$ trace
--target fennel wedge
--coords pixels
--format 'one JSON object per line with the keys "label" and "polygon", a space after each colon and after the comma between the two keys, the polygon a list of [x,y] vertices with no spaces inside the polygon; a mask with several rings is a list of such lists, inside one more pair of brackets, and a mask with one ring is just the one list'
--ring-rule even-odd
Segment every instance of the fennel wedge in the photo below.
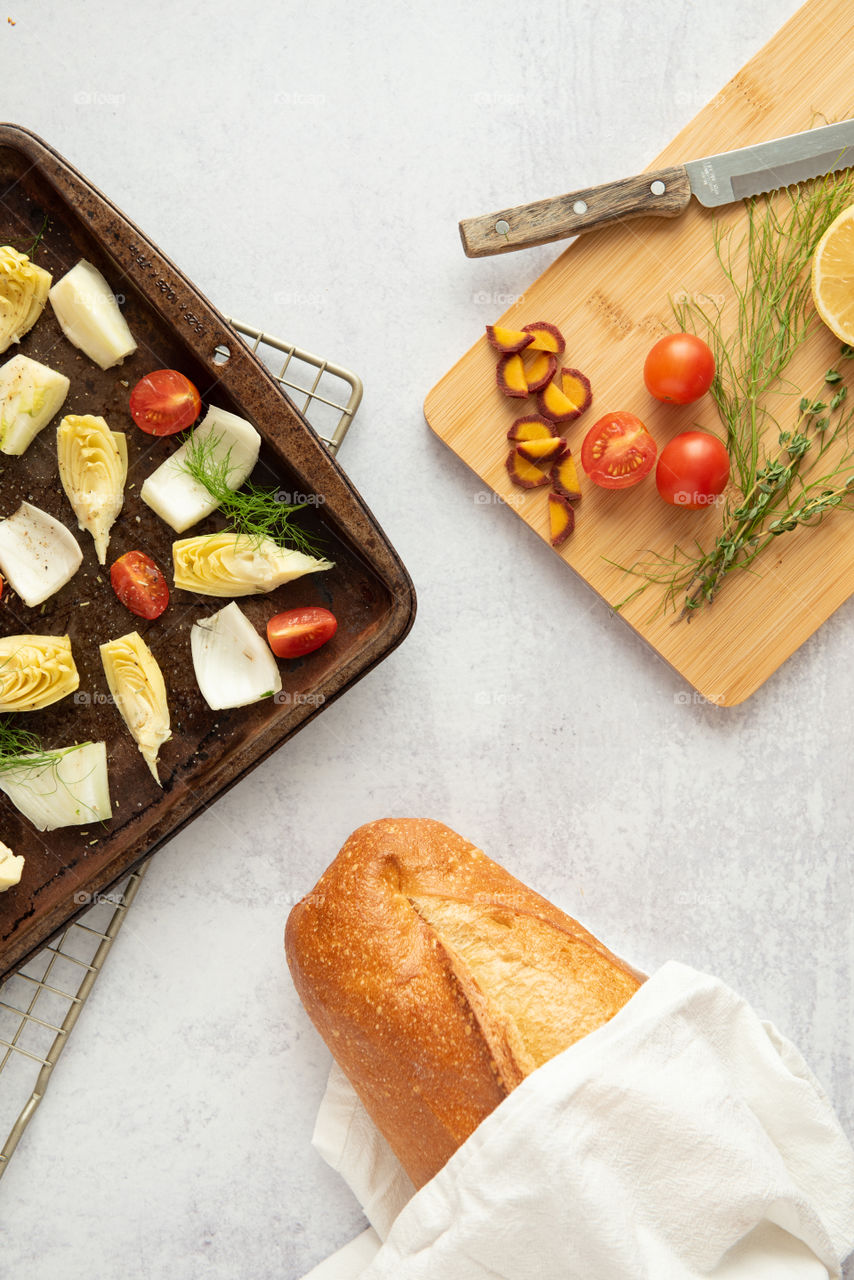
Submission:
{"label": "fennel wedge", "polygon": [[40,831],[107,820],[112,816],[107,769],[106,743],[102,742],[89,742],[31,755],[22,755],[13,760],[4,761],[0,774],[0,788],[23,815]]}
{"label": "fennel wedge", "polygon": [[162,785],[158,776],[157,761],[160,746],[171,738],[170,717],[165,685],[161,670],[153,654],[136,631],[100,645],[100,653],[110,692],[118,709],[158,785]]}
{"label": "fennel wedge", "polygon": [[283,548],[270,539],[224,531],[177,541],[172,546],[175,587],[200,594],[218,597],[235,597],[268,592],[283,584],[307,574],[328,570],[333,567],[332,562],[314,557],[300,551]]}
{"label": "fennel wedge", "polygon": [[0,713],[21,712],[37,710],[53,704],[79,688],[79,676],[74,660],[69,637],[32,634],[22,634],[0,638]]}
{"label": "fennel wedge", "polygon": [[191,630],[191,653],[197,681],[201,692],[211,709],[216,710],[248,705],[281,692],[282,682],[276,661],[268,646],[236,603],[232,602],[218,612],[195,623]]}
{"label": "fennel wedge", "polygon": [[217,509],[220,500],[187,470],[186,462],[190,445],[196,451],[201,448],[225,471],[227,487],[234,490],[244,483],[257,463],[262,438],[252,424],[236,415],[212,406],[187,442],[183,444],[145,480],[140,491],[140,498],[179,534],[183,532]]}
{"label": "fennel wedge", "polygon": [[111,529],[123,505],[128,463],[126,439],[123,433],[112,431],[103,417],[88,415],[68,415],[61,420],[57,433],[57,446],[60,480],[77,518],[80,529],[89,532],[93,538],[99,563],[105,565]]}
{"label": "fennel wedge", "polygon": [[104,370],[113,367],[136,350],[137,345],[119,308],[116,298],[104,276],[89,262],[81,260],[51,288],[48,295],[52,308],[67,339]]}
{"label": "fennel wedge", "polygon": [[9,847],[0,840],[0,892],[4,892],[20,882],[25,860],[23,855],[15,855]]}
{"label": "fennel wedge", "polygon": [[55,593],[73,577],[82,562],[82,552],[75,538],[65,526],[41,509],[24,501],[13,515],[0,521],[0,571],[27,607],[36,607]]}
{"label": "fennel wedge", "polygon": [[23,454],[37,434],[49,423],[62,406],[70,388],[70,381],[66,376],[26,356],[18,354],[6,362],[0,369],[0,451],[7,455],[18,456]]}

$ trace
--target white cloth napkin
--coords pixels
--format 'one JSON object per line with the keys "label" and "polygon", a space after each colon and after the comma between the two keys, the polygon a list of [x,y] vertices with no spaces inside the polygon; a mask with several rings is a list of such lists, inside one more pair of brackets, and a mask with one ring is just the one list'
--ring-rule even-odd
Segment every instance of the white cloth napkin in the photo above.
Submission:
{"label": "white cloth napkin", "polygon": [[309,1274],[312,1280],[646,1280],[837,1280],[843,1259],[854,1245],[854,1154],[822,1089],[795,1048],[724,983],[672,961],[651,977],[612,1020],[533,1073],[490,1115],[431,1182],[417,1193],[341,1072],[334,1068],[312,1140],[325,1159],[345,1177],[373,1227]]}

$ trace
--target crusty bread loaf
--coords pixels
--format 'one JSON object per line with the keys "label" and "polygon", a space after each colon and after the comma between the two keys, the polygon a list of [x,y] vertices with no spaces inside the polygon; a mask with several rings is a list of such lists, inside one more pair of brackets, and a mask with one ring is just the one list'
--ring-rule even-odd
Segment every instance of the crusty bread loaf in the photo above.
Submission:
{"label": "crusty bread loaf", "polygon": [[312,892],[293,908],[286,926],[286,954],[297,990],[313,1022],[417,1187],[429,1180],[484,1118],[531,1071],[612,1017],[637,989],[642,978],[577,923],[448,828],[433,820],[404,819],[375,821],[354,831]]}

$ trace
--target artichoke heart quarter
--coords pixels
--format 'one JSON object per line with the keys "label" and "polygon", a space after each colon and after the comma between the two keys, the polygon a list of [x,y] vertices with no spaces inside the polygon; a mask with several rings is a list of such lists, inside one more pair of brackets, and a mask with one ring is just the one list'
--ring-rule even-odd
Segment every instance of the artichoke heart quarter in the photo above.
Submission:
{"label": "artichoke heart quarter", "polygon": [[0,712],[6,713],[38,710],[54,703],[79,688],[79,677],[73,656],[69,637],[32,634],[22,634],[0,638]]}
{"label": "artichoke heart quarter", "polygon": [[57,443],[60,479],[82,530],[88,531],[93,538],[99,563],[104,566],[112,526],[122,508],[127,471],[127,448],[124,433],[111,431],[104,418],[91,415],[70,415],[62,418],[57,433]]}
{"label": "artichoke heart quarter", "polygon": [[28,257],[8,245],[0,247],[0,353],[5,352],[11,344],[19,341],[34,325],[43,311],[52,281],[50,273],[31,262]]}
{"label": "artichoke heart quarter", "polygon": [[180,540],[173,543],[174,584],[176,588],[214,597],[235,597],[269,592],[281,585],[306,574],[327,570],[333,567],[332,561],[316,558],[299,551],[282,548],[271,539],[224,531]]}
{"label": "artichoke heart quarter", "polygon": [[101,657],[111,695],[155,780],[161,786],[157,768],[157,759],[160,746],[171,738],[170,717],[165,685],[161,670],[153,654],[137,632],[132,632],[100,646]]}

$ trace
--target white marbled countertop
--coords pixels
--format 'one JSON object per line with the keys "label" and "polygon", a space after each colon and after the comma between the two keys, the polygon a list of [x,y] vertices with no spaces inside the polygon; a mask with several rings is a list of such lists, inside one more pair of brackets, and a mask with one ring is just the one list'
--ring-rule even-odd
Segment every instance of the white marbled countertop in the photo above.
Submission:
{"label": "white marbled countertop", "polygon": [[457,218],[640,169],[797,7],[793,0],[664,0],[514,4],[262,3],[245,10],[219,0],[120,7],[96,0],[61,7],[29,0],[2,27],[1,115],[37,131],[116,201],[221,308],[352,367],[365,379],[366,398],[340,459],[402,555],[420,593],[416,626],[404,646],[159,853],[37,1113],[0,1186],[3,1273],[38,1280],[130,1279],[294,1280],[362,1226],[354,1201],[308,1145],[329,1056],[300,1008],[282,957],[283,920],[356,825],[390,813],[443,819],[572,913],[615,949],[649,971],[669,956],[711,970],[738,988],[802,1048],[854,1134],[851,819],[854,671],[850,658],[854,605],[850,601],[748,703],[728,711],[684,699],[685,686],[504,507],[474,501],[481,484],[424,426],[423,395],[557,248],[470,263],[459,249]]}

